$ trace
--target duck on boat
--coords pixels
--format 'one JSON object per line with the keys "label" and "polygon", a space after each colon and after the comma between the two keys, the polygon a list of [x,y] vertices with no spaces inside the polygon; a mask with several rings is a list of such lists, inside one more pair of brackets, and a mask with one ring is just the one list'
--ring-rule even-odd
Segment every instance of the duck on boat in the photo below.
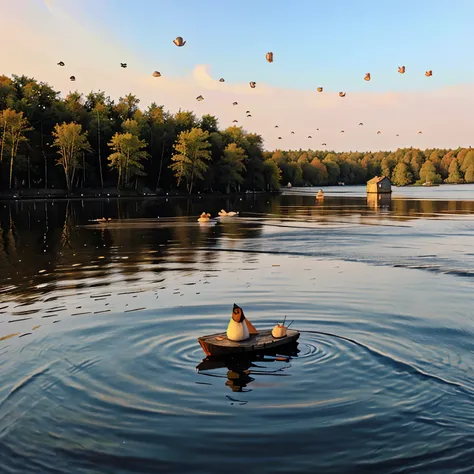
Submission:
{"label": "duck on boat", "polygon": [[317,194],[316,197],[316,199],[324,199],[324,194],[322,189],[320,189]]}
{"label": "duck on boat", "polygon": [[277,347],[284,347],[296,343],[299,337],[300,333],[296,330],[289,329],[289,325],[285,327],[285,321],[281,324],[277,324],[273,329],[261,330],[257,330],[250,321],[246,318],[242,308],[234,303],[232,314],[226,332],[199,337],[198,341],[207,357],[221,357],[241,355],[248,355],[254,353],[259,353],[273,350]]}
{"label": "duck on boat", "polygon": [[221,209],[218,214],[221,217],[233,217],[239,215],[239,212],[231,211],[227,212],[223,209]]}

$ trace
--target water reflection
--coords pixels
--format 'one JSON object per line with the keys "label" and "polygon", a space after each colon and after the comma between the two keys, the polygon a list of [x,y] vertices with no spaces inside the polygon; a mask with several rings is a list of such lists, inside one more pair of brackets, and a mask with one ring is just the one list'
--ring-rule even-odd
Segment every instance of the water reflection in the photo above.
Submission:
{"label": "water reflection", "polygon": [[[299,351],[297,343],[281,349],[278,352],[274,351],[268,351],[264,354],[256,355],[252,357],[224,358],[209,357],[205,358],[197,365],[196,369],[199,374],[211,377],[226,378],[225,385],[234,392],[246,392],[252,390],[247,387],[258,378],[266,376],[272,376],[277,377],[291,375],[287,372],[291,367],[291,360],[298,356]],[[219,369],[227,369],[225,375],[220,372],[215,372]]]}
{"label": "water reflection", "polygon": [[[333,227],[362,224],[367,226],[398,225],[422,218],[437,219],[474,214],[474,201],[441,201],[376,197],[336,197],[327,194],[324,202],[317,202],[312,195],[249,196],[232,200],[204,198],[167,200],[79,200],[2,202],[0,209],[0,292],[7,300],[20,299],[22,303],[36,301],[59,286],[77,290],[81,288],[80,278],[84,275],[95,280],[97,287],[110,285],[110,277],[128,279],[131,283],[146,268],[158,277],[172,265],[176,270],[187,271],[205,264],[209,270],[219,259],[219,250],[224,247],[229,250],[242,248],[239,242],[252,242],[270,232],[289,227],[294,229],[327,226]],[[200,226],[195,220],[201,211],[211,212],[215,217],[221,208],[240,210],[241,218],[221,219],[213,226]],[[91,220],[104,217],[113,219],[105,223],[91,223]],[[251,261],[252,256],[244,255],[246,261]]]}
{"label": "water reflection", "polygon": [[[334,196],[325,190],[325,202],[315,202],[314,196],[247,197],[230,202],[217,199],[16,202],[0,204],[0,462],[5,472],[56,472],[128,474],[153,471],[160,465],[170,472],[222,472],[222,465],[244,471],[250,464],[255,472],[315,472],[471,472],[474,383],[472,341],[474,326],[472,315],[474,211],[472,201],[404,199],[393,196],[389,207],[371,206],[366,196]],[[225,330],[231,303],[242,304],[257,327],[271,327],[287,315],[301,333],[297,353],[242,361],[204,361],[195,369],[203,354],[196,337]],[[195,220],[203,210],[216,215],[221,208],[241,211],[239,218],[220,221],[212,227],[201,228]],[[113,219],[105,224],[89,222],[102,217]]]}

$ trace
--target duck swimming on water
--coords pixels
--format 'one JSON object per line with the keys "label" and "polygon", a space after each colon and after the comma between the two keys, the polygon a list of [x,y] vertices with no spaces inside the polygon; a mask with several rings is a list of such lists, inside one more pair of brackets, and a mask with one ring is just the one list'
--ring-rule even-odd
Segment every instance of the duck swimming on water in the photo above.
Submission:
{"label": "duck swimming on water", "polygon": [[211,215],[208,213],[203,212],[199,218],[198,217],[198,222],[208,222],[210,219]]}
{"label": "duck swimming on water", "polygon": [[239,212],[232,211],[226,212],[225,210],[221,209],[218,214],[219,216],[224,217],[233,217],[239,215]]}

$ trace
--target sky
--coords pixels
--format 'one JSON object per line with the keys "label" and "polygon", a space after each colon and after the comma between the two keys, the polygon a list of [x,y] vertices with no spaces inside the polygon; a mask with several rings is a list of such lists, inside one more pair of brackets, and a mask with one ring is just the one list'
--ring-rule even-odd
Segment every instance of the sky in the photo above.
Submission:
{"label": "sky", "polygon": [[[324,149],[340,151],[392,150],[399,147],[446,148],[474,145],[474,75],[472,22],[474,7],[473,0],[277,0],[241,0],[237,2],[208,0],[183,0],[176,2],[156,0],[1,0],[3,45],[0,49],[0,74],[23,74],[48,83],[63,96],[74,90],[86,94],[93,90],[102,90],[115,100],[128,93],[138,95],[142,109],[155,102],[170,111],[191,110],[199,117],[207,113],[217,116],[221,128],[231,126],[234,119],[247,131],[262,134],[266,149]],[[178,49],[172,42],[178,35],[186,39],[186,45]],[[274,62],[270,64],[264,59],[268,51],[274,52]],[[397,67],[406,65],[406,74],[398,74]],[[162,78],[151,77],[154,70],[161,71]],[[371,81],[363,81],[366,72],[371,72]],[[425,77],[425,70],[433,70],[433,77]],[[249,81],[257,82],[255,90],[250,88]],[[69,82],[69,75],[76,75],[76,82]],[[120,68],[120,61],[129,64],[126,69]],[[65,61],[65,67],[56,66],[57,61]],[[339,97],[340,90],[347,94],[344,98]],[[246,110],[250,110],[252,117],[246,118]],[[195,101],[202,94],[204,102]]]}

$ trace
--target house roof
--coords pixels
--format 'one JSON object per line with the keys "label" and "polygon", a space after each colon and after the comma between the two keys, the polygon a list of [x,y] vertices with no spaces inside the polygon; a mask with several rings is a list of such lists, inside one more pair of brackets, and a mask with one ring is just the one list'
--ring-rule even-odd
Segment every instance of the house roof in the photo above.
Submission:
{"label": "house roof", "polygon": [[377,184],[385,179],[389,179],[385,176],[381,176],[383,177],[376,176],[367,182],[367,184]]}

